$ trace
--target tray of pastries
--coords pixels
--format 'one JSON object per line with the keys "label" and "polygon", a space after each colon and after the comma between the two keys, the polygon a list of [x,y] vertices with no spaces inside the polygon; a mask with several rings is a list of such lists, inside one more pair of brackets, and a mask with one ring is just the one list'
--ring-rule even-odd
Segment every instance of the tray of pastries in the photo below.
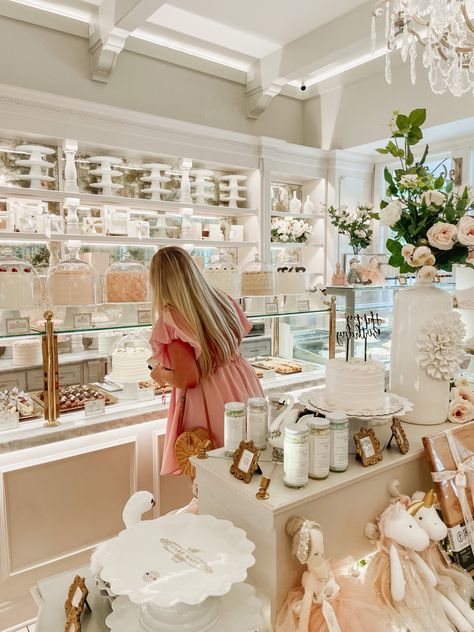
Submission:
{"label": "tray of pastries", "polygon": [[155,395],[160,395],[165,394],[171,392],[173,387],[168,384],[161,386],[156,382],[152,379],[148,380],[144,380],[139,382],[139,388],[144,389],[154,388]]}
{"label": "tray of pastries", "polygon": [[[94,385],[87,384],[85,385],[73,385],[60,387],[59,392],[59,407],[61,413],[72,412],[83,410],[86,401],[104,399],[106,405],[117,403],[118,399],[99,387]],[[43,391],[37,391],[30,394],[34,401],[43,406]]]}
{"label": "tray of pastries", "polygon": [[302,372],[302,365],[296,362],[276,357],[265,357],[263,358],[257,358],[251,361],[251,365],[256,368],[267,371],[273,371],[280,374],[292,374]]}
{"label": "tray of pastries", "polygon": [[11,389],[0,391],[0,413],[14,413],[18,412],[20,421],[32,420],[42,416],[42,408],[35,403],[31,395],[15,387]]}

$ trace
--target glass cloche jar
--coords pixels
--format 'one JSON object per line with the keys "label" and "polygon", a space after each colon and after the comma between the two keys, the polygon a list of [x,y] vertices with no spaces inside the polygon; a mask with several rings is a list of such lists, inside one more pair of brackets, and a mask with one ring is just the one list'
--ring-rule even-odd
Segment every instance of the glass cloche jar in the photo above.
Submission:
{"label": "glass cloche jar", "polygon": [[209,284],[234,298],[240,297],[240,270],[238,266],[234,264],[230,254],[220,251],[218,259],[210,263],[203,273]]}
{"label": "glass cloche jar", "polygon": [[243,267],[242,274],[242,286],[241,288],[243,296],[272,296],[274,293],[274,277],[271,265],[261,260],[256,253],[254,261]]}
{"label": "glass cloche jar", "polygon": [[128,252],[121,261],[116,262],[109,266],[105,273],[105,284],[106,300],[111,303],[132,303],[147,302],[149,299],[149,273],[146,267],[140,263],[132,259]]}
{"label": "glass cloche jar", "polygon": [[309,285],[309,275],[305,266],[298,262],[296,257],[288,256],[275,265],[275,279],[276,293],[279,295],[304,294],[308,291]]}
{"label": "glass cloche jar", "polygon": [[12,254],[12,249],[7,247],[0,249],[0,309],[11,310],[16,310],[32,308],[42,305],[41,284],[39,276],[33,266],[20,258],[16,257]]}
{"label": "glass cloche jar", "polygon": [[51,305],[63,305],[67,306],[82,305],[94,305],[101,302],[102,296],[99,273],[90,265],[77,257],[79,248],[70,248],[68,256],[50,270],[47,281],[49,301]]}
{"label": "glass cloche jar", "polygon": [[148,341],[140,335],[136,333],[132,333],[123,337],[118,341],[114,345],[111,356],[112,360],[112,367],[111,378],[122,384],[133,383],[137,383],[141,381],[150,379],[150,370],[148,367],[149,359],[152,355],[151,347]]}

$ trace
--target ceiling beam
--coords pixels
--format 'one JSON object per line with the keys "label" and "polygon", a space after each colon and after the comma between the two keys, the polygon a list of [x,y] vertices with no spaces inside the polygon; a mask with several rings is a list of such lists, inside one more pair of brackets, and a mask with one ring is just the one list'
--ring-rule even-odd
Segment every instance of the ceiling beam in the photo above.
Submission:
{"label": "ceiling beam", "polygon": [[[309,79],[313,74],[317,73],[323,76],[326,71],[342,66],[360,56],[370,52],[370,25],[374,4],[373,0],[369,0],[357,8],[289,43],[258,61],[253,70],[253,77],[247,84],[247,117],[257,118],[266,108],[275,94],[281,91],[282,87],[293,81]],[[262,108],[254,108],[255,94],[260,94],[259,102]],[[280,90],[276,91],[274,86],[280,86]]]}
{"label": "ceiling beam", "polygon": [[102,0],[98,8],[91,26],[89,38],[89,50],[91,57],[91,78],[96,81],[107,83],[115,65],[119,55],[124,48],[128,37],[138,28],[165,3],[165,0]]}

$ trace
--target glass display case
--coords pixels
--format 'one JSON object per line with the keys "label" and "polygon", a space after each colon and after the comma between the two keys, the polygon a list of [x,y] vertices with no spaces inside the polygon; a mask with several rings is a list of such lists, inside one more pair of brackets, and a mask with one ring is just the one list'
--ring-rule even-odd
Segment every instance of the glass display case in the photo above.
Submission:
{"label": "glass display case", "polygon": [[233,261],[232,254],[220,252],[217,260],[211,261],[204,271],[204,274],[208,282],[215,288],[220,290],[234,298],[240,297],[240,269]]}
{"label": "glass display case", "polygon": [[126,253],[122,260],[111,264],[105,273],[105,299],[111,303],[134,303],[147,302],[149,299],[149,285],[148,280],[149,274],[147,268],[142,264],[137,261],[133,260],[130,254]]}
{"label": "glass display case", "polygon": [[96,305],[102,301],[102,296],[100,278],[98,273],[92,266],[77,257],[79,248],[70,248],[68,256],[50,270],[47,281],[48,293],[48,298],[50,306],[79,306]]}

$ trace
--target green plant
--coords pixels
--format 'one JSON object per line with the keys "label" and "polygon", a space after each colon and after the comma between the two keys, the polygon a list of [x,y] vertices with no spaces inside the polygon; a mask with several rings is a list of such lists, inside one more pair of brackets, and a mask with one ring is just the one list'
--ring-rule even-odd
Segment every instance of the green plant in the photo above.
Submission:
{"label": "green plant", "polygon": [[338,228],[338,233],[348,236],[350,245],[353,249],[355,254],[363,248],[367,248],[371,243],[373,234],[372,219],[379,216],[372,212],[372,206],[358,205],[352,214],[345,205],[338,208],[331,206],[326,209],[331,219],[331,223]]}

